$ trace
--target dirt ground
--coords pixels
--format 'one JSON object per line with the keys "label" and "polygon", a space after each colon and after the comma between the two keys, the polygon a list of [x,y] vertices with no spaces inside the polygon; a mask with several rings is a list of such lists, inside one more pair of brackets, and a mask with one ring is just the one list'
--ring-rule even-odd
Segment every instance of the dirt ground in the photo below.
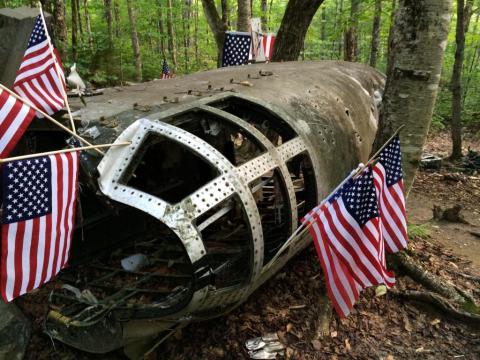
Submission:
{"label": "dirt ground", "polygon": [[[227,315],[210,321],[192,324],[176,334],[160,347],[150,359],[248,359],[245,341],[251,338],[275,332],[286,346],[285,359],[296,359],[480,359],[480,328],[459,322],[429,307],[401,299],[391,293],[376,298],[374,288],[364,292],[348,319],[340,320],[334,313],[327,333],[318,333],[319,315],[323,307],[320,301],[324,286],[317,258],[313,249],[307,249],[253,294],[246,303]],[[413,235],[408,252],[426,269],[471,294],[480,302],[480,237],[475,233],[480,233],[480,174],[467,175],[460,173],[452,177],[452,167],[434,171],[420,171],[408,200],[408,216]],[[26,358],[35,359],[45,357],[54,359],[123,358],[119,353],[111,354],[106,357],[94,357],[68,349],[65,345],[54,343],[40,333],[38,324],[32,345]],[[460,204],[466,223],[450,223],[432,220],[432,206],[448,207]],[[427,151],[441,155],[448,146],[448,139],[445,134],[437,134],[431,137],[427,145]],[[398,277],[396,290],[417,289],[421,287],[407,277]],[[480,152],[480,145],[472,140],[468,145]]]}

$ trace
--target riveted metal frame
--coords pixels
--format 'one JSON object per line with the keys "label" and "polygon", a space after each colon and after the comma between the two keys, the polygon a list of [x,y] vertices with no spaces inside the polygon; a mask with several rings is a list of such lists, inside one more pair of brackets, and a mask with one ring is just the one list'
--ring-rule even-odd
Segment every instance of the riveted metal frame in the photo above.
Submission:
{"label": "riveted metal frame", "polygon": [[[279,116],[297,132],[298,136],[276,147],[257,129],[247,122],[225,111],[209,106],[208,103],[231,96],[220,94],[199,101],[163,111],[138,120],[125,130],[116,141],[132,140],[132,144],[128,146],[111,148],[102,160],[98,168],[101,175],[99,180],[100,188],[104,194],[115,200],[139,209],[153,216],[171,228],[181,240],[185,247],[192,263],[197,262],[207,253],[199,232],[195,225],[195,219],[234,194],[238,195],[246,212],[253,241],[253,266],[248,286],[217,289],[209,286],[197,291],[186,310],[200,310],[223,304],[240,302],[260,284],[258,280],[262,276],[264,244],[262,226],[257,206],[248,184],[270,170],[279,169],[287,189],[292,217],[292,232],[297,228],[296,200],[293,184],[285,162],[303,152],[307,151],[312,160],[318,188],[319,178],[316,156],[309,145],[308,136],[302,136],[302,128],[296,128],[295,123],[288,115],[272,108],[266,103],[244,96],[235,96],[253,102]],[[143,144],[144,140],[149,133],[155,133],[180,143],[197,154],[219,171],[220,175],[176,204],[171,204],[161,199],[121,183],[122,176],[129,163]],[[165,122],[171,117],[194,109],[198,109],[215,115],[237,125],[263,145],[267,152],[237,167],[233,166],[221,153],[197,136]]]}

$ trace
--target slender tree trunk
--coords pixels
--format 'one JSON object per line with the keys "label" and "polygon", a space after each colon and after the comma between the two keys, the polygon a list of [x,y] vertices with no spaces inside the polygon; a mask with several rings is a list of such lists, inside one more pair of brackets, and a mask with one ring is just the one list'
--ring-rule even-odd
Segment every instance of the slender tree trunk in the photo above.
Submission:
{"label": "slender tree trunk", "polygon": [[[464,90],[462,98],[462,105],[464,105],[466,99],[468,94],[469,87],[473,72],[476,67],[478,61],[478,57],[480,49],[480,45],[478,41],[472,41],[475,45],[471,51],[472,51],[472,55],[469,62],[468,71],[464,88]],[[477,11],[475,18],[475,23],[473,28],[472,31],[473,34],[476,34],[480,16],[480,12]]]}
{"label": "slender tree trunk", "polygon": [[199,21],[199,10],[198,1],[200,0],[195,0],[195,19],[194,38],[195,38],[194,42],[195,50],[195,60],[197,67],[199,63],[199,49],[198,45],[199,39],[198,33]]}
{"label": "slender tree trunk", "polygon": [[105,17],[107,24],[108,34],[109,44],[109,48],[113,49],[113,15],[112,4],[112,0],[104,0],[105,13]]}
{"label": "slender tree trunk", "polygon": [[132,0],[127,0],[127,7],[130,24],[131,30],[131,35],[133,54],[135,60],[136,74],[136,81],[141,83],[142,79],[142,61],[141,57],[139,41],[138,36],[136,25],[136,20],[135,11],[133,7]]}
{"label": "slender tree trunk", "polygon": [[261,21],[262,31],[265,33],[269,32],[268,31],[268,20],[267,16],[268,6],[267,0],[261,0]]}
{"label": "slender tree trunk", "polygon": [[164,17],[162,0],[157,0],[157,15],[158,19],[157,21],[159,34],[159,38],[158,45],[159,51],[162,55],[162,60],[167,58],[166,50],[165,35]]}
{"label": "slender tree trunk", "polygon": [[78,61],[78,51],[77,53],[78,47],[78,11],[77,4],[78,6],[77,0],[72,0],[71,3],[71,18],[72,24],[71,35],[72,57],[73,61],[76,62]]}
{"label": "slender tree trunk", "polygon": [[371,51],[370,54],[370,66],[376,67],[377,62],[380,43],[380,35],[381,19],[381,15],[382,9],[381,0],[375,0],[375,10],[372,31]]}
{"label": "slender tree trunk", "polygon": [[324,59],[327,46],[326,45],[326,23],[327,21],[326,16],[326,12],[325,7],[322,7],[321,11],[320,38],[321,42],[320,55],[321,59]]}
{"label": "slender tree trunk", "polygon": [[84,0],[83,4],[84,8],[85,25],[87,34],[90,51],[93,51],[94,45],[94,41],[92,33],[91,22],[90,15],[88,7],[88,0]]}
{"label": "slender tree trunk", "polygon": [[395,27],[395,20],[396,8],[397,0],[392,0],[392,7],[390,17],[390,26],[388,40],[387,61],[387,68],[386,73],[388,74],[392,73],[392,68],[390,68],[394,65],[394,61],[393,57],[394,51],[393,47],[394,45],[393,41],[394,37],[393,38]]}
{"label": "slender tree trunk", "polygon": [[395,28],[393,33],[391,51],[393,64],[388,67],[392,70],[387,75],[387,82],[383,97],[378,131],[374,146],[375,150],[382,145],[392,133],[401,125],[406,125],[401,134],[405,187],[405,191],[407,195],[414,178],[431,121],[441,73],[444,53],[446,47],[451,13],[451,0],[400,0],[395,18]]}
{"label": "slender tree trunk", "polygon": [[350,13],[349,26],[345,34],[345,43],[344,50],[345,48],[344,56],[344,60],[353,62],[358,60],[359,49],[358,48],[358,20],[360,1],[358,0],[351,0],[351,9]]}
{"label": "slender tree trunk", "polygon": [[462,126],[461,120],[462,94],[461,78],[464,58],[465,40],[465,35],[467,31],[471,14],[471,10],[473,5],[473,0],[467,0],[466,6],[464,0],[457,0],[457,13],[456,36],[456,45],[455,58],[451,82],[452,98],[452,116],[451,127],[452,149],[450,157],[453,160],[459,160],[462,156],[462,138],[461,134]]}
{"label": "slender tree trunk", "polygon": [[81,42],[83,43],[83,38],[84,34],[82,22],[80,12],[81,14],[81,11],[80,0],[72,0],[72,2],[76,2],[76,15],[78,27],[78,31],[80,35]]}
{"label": "slender tree trunk", "polygon": [[245,32],[249,32],[251,29],[251,0],[238,0],[238,5],[237,26],[237,30],[240,31]]}
{"label": "slender tree trunk", "polygon": [[56,0],[55,3],[54,20],[55,20],[54,24],[54,28],[55,38],[59,49],[60,55],[63,61],[67,61],[67,52],[68,48],[67,41],[67,30],[65,14],[65,4],[63,0]]}
{"label": "slender tree trunk", "polygon": [[183,19],[183,26],[184,46],[185,68],[185,72],[188,73],[189,65],[189,59],[190,37],[190,28],[191,10],[192,0],[185,0],[184,4]]}
{"label": "slender tree trunk", "polygon": [[311,0],[307,2],[300,0],[290,0],[287,5],[277,36],[273,52],[272,61],[293,61],[297,60],[303,47],[306,33],[315,14],[319,7],[323,2],[323,0]]}
{"label": "slender tree trunk", "polygon": [[222,20],[226,28],[227,28],[230,26],[230,22],[229,18],[230,10],[228,4],[228,0],[221,0],[221,6],[222,16]]}
{"label": "slender tree trunk", "polygon": [[202,4],[205,16],[208,24],[214,35],[215,41],[217,46],[218,56],[218,66],[220,66],[223,49],[223,45],[225,37],[225,32],[227,28],[221,18],[216,8],[214,0],[202,0]]}
{"label": "slender tree trunk", "polygon": [[168,39],[168,43],[169,51],[171,56],[172,62],[174,69],[178,68],[177,67],[177,53],[176,40],[173,19],[173,13],[172,0],[167,0],[167,19]]}
{"label": "slender tree trunk", "polygon": [[113,14],[115,26],[114,29],[116,30],[114,31],[116,39],[121,39],[121,24],[120,11],[120,7],[119,0],[114,0],[113,3]]}

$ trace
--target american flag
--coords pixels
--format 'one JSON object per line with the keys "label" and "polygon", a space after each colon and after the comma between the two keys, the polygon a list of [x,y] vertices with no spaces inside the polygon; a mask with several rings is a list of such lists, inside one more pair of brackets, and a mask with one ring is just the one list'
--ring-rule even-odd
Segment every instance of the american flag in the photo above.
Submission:
{"label": "american flag", "polygon": [[15,146],[35,116],[35,112],[32,108],[8,93],[0,89],[0,158],[6,158],[8,155]]}
{"label": "american flag", "polygon": [[271,60],[273,53],[273,49],[275,41],[276,38],[274,34],[264,34],[263,37],[262,46],[263,44],[263,50],[265,55],[266,61],[271,61]]}
{"label": "american flag", "polygon": [[45,156],[9,162],[3,168],[3,189],[1,258],[0,265],[0,291],[3,299],[7,302],[38,287],[47,282],[66,266],[70,250],[76,205],[77,185],[78,152]]}
{"label": "american flag", "polygon": [[[348,284],[348,288],[353,289],[351,277],[357,291],[373,285],[385,284],[388,288],[394,285],[395,280],[393,274],[386,270],[379,213],[372,172],[368,167],[355,181],[350,181],[345,185],[324,204],[314,209],[303,221],[306,225],[311,224],[310,231],[317,247],[323,244],[325,249],[329,248],[331,252],[328,256],[335,256],[337,260],[343,267],[341,271]],[[346,316],[350,311],[353,305],[350,296],[345,292],[331,293],[331,300],[340,316]],[[321,262],[325,262],[325,254],[318,252]],[[323,268],[325,273],[336,270]],[[327,275],[327,283],[330,281]],[[346,304],[352,304],[345,308]]]}
{"label": "american flag", "polygon": [[385,244],[388,252],[393,253],[403,249],[407,247],[407,241],[408,237],[407,233],[406,218],[403,178],[402,173],[402,164],[399,135],[397,135],[385,148],[379,155],[379,160],[373,168],[375,185],[379,202],[379,206],[382,223],[382,230],[385,240]]}
{"label": "american flag", "polygon": [[224,45],[223,52],[222,67],[230,66],[243,65],[248,64],[250,50],[251,40],[251,34],[246,32],[226,32]]}
{"label": "american flag", "polygon": [[162,72],[161,79],[164,79],[171,78],[171,75],[169,67],[167,63],[166,59],[164,59],[162,68]]}
{"label": "american flag", "polygon": [[[16,77],[13,87],[14,91],[21,96],[27,99],[39,109],[50,115],[62,109],[65,104],[64,97],[65,91],[65,80],[62,68],[61,60],[55,48],[53,57],[47,37],[47,31],[44,27],[41,14],[36,19],[33,31]],[[38,113],[37,116],[42,117]]]}

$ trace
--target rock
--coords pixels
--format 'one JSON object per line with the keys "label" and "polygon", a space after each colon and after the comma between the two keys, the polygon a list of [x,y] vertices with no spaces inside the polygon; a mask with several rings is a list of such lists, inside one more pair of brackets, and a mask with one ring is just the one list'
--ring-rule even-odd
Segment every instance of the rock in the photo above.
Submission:
{"label": "rock", "polygon": [[22,359],[24,356],[26,348],[29,342],[31,331],[31,325],[29,321],[21,311],[13,304],[6,304],[0,300],[0,360],[13,360]]}

